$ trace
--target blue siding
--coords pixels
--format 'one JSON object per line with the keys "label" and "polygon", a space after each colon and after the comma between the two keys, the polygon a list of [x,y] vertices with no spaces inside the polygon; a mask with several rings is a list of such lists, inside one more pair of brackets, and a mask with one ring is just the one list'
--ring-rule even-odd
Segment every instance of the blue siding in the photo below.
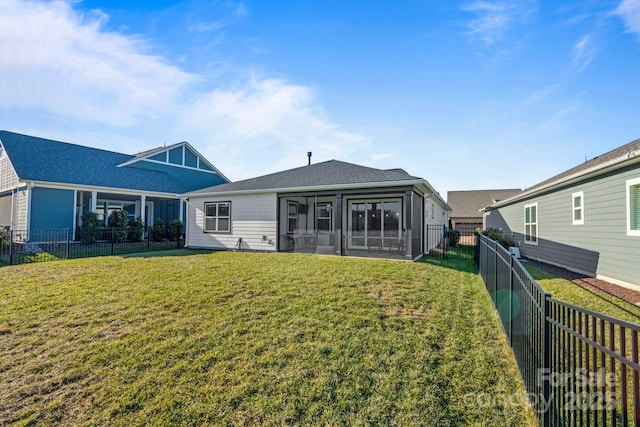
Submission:
{"label": "blue siding", "polygon": [[197,156],[187,148],[185,148],[185,166],[193,167],[196,168],[197,166]]}
{"label": "blue siding", "polygon": [[68,228],[73,228],[74,198],[74,190],[69,190],[42,188],[36,187],[32,189],[31,204],[31,212],[30,216],[31,220],[31,230],[48,230]]}
{"label": "blue siding", "polygon": [[163,152],[150,157],[148,158],[151,160],[153,160],[162,162],[166,162],[166,152]]}
{"label": "blue siding", "polygon": [[154,202],[154,217],[152,222],[159,218],[162,219],[166,227],[168,227],[171,221],[175,219],[179,219],[179,212],[180,200],[162,200]]}
{"label": "blue siding", "polygon": [[182,147],[178,147],[173,149],[169,151],[169,162],[173,164],[182,165],[182,151],[183,151]]}
{"label": "blue siding", "polygon": [[147,169],[165,172],[168,174],[183,186],[185,187],[186,191],[191,191],[225,183],[225,181],[216,174],[205,172],[201,172],[197,170],[143,161],[140,161],[128,167]]}

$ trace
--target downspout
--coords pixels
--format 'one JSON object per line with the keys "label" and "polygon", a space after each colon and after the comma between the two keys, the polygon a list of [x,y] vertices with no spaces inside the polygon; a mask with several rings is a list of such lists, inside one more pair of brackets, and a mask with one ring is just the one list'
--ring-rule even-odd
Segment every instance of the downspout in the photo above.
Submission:
{"label": "downspout", "polygon": [[15,196],[17,189],[18,188],[13,188],[12,191],[11,205],[10,224],[10,229],[13,230],[15,229],[14,224],[14,220],[15,200]]}
{"label": "downspout", "polygon": [[[185,237],[184,248],[188,248],[189,237],[188,239],[189,233],[189,225],[188,227],[189,219],[189,208],[190,202],[188,197],[184,199],[185,203],[185,215],[186,217],[184,222],[183,222],[185,229]],[[180,209],[182,212],[182,205]]]}
{"label": "downspout", "polygon": [[32,193],[34,186],[35,188],[35,184],[36,183],[32,182],[28,185],[26,192],[27,190],[27,209],[26,216],[25,233],[28,239],[28,237],[30,233],[31,223],[31,213]]}

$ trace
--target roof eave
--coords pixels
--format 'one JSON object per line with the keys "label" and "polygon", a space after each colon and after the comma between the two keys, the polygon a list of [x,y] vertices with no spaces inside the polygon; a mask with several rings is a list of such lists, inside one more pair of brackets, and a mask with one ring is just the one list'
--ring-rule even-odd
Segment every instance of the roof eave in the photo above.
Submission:
{"label": "roof eave", "polygon": [[513,197],[489,206],[480,211],[490,210],[502,207],[524,199],[529,198],[537,194],[555,189],[561,186],[569,185],[596,176],[628,166],[635,164],[640,163],[640,150],[628,152],[624,155],[608,161],[551,182],[541,187],[538,187],[531,190],[526,190]]}
{"label": "roof eave", "polygon": [[429,189],[432,187],[422,179],[414,179],[410,180],[373,182],[342,184],[334,184],[310,186],[288,187],[269,188],[248,190],[243,190],[196,192],[196,191],[183,194],[189,197],[205,197],[218,196],[245,195],[265,193],[284,193],[308,191],[327,191],[331,190],[367,188],[386,187],[394,187],[410,185],[417,185],[426,183]]}
{"label": "roof eave", "polygon": [[21,179],[18,181],[27,186],[36,186],[52,188],[69,189],[80,189],[93,190],[108,193],[118,194],[141,195],[166,198],[179,198],[183,195],[179,193],[152,191],[152,190],[129,189],[117,187],[96,186],[79,184],[53,182]]}

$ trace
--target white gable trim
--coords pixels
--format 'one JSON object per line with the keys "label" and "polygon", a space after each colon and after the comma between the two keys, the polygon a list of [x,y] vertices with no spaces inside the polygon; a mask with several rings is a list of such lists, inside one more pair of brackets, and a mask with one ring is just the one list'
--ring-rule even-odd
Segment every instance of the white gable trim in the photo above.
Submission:
{"label": "white gable trim", "polygon": [[[171,165],[171,166],[215,174],[221,177],[226,183],[231,181],[223,174],[189,143],[185,141],[165,147],[161,150],[152,152],[146,155],[134,158],[116,166],[120,167],[128,166],[141,161],[145,161],[165,165]],[[169,163],[169,151],[179,147],[182,146],[182,160],[181,164],[177,164]],[[195,154],[197,158],[197,166],[196,168],[185,165],[185,159],[186,147]],[[166,162],[162,162],[157,160],[152,160],[151,158],[163,153],[165,153]],[[212,170],[199,169],[201,162],[202,162]]]}

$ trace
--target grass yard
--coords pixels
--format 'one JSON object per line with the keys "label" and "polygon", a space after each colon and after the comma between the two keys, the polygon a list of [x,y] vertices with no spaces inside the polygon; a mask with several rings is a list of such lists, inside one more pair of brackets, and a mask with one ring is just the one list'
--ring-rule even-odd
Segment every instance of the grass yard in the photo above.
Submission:
{"label": "grass yard", "polygon": [[640,307],[611,295],[604,295],[582,287],[568,280],[550,274],[538,268],[525,263],[524,266],[545,291],[550,292],[554,298],[598,312],[622,319],[634,323],[640,324]]}
{"label": "grass yard", "polygon": [[363,425],[514,426],[535,425],[535,419],[525,403],[514,360],[479,275],[440,261],[440,265],[294,254],[224,253],[204,254],[185,251],[97,258],[3,267],[0,272],[0,425]]}

